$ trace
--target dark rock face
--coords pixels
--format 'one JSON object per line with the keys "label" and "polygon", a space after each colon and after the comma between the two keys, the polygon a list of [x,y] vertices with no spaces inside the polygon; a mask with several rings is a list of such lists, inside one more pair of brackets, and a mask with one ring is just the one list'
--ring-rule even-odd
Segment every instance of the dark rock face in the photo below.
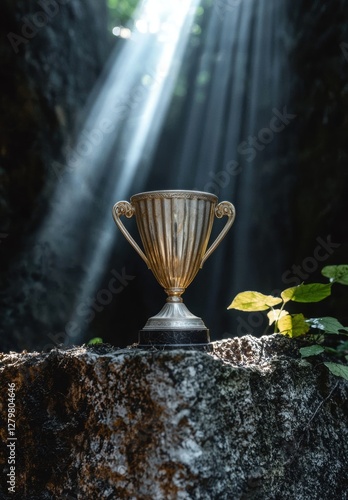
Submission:
{"label": "dark rock face", "polygon": [[[348,39],[347,6],[344,1],[335,0],[329,3],[323,1],[313,2],[299,1],[293,9],[293,3],[289,3],[289,14],[294,30],[294,43],[291,59],[294,71],[292,84],[294,112],[299,116],[294,126],[297,145],[297,160],[293,167],[297,169],[296,195],[292,207],[294,216],[293,255],[295,261],[300,263],[304,256],[311,256],[318,236],[331,235],[332,240],[338,244],[331,258],[333,264],[346,262],[348,251],[347,234],[340,214],[347,213],[348,199],[346,195],[348,184],[347,160],[348,156],[347,142],[344,133],[348,124],[348,116],[346,112],[348,104],[347,80],[348,76],[348,66],[347,43]],[[344,299],[338,296],[332,306],[332,315],[341,317],[344,322],[347,318],[346,310],[342,305]],[[311,277],[316,280],[315,269]]]}
{"label": "dark rock face", "polygon": [[[0,52],[2,64],[0,115],[0,254],[0,305],[2,309],[0,329],[2,349],[37,348],[41,335],[33,333],[44,329],[36,306],[48,293],[58,291],[59,283],[52,276],[52,270],[57,268],[56,257],[48,243],[39,245],[33,240],[33,235],[49,210],[51,196],[66,167],[65,154],[73,144],[87,99],[103,68],[112,46],[108,37],[106,4],[95,0],[4,0],[0,24]],[[28,339],[23,343],[22,334]]]}
{"label": "dark rock face", "polygon": [[[28,353],[2,355],[0,359],[2,388],[1,413],[1,498],[30,499],[70,498],[87,499],[295,499],[347,498],[348,387],[346,382],[331,376],[321,367],[299,360],[293,342],[275,335],[258,339],[249,336],[214,343],[214,353],[174,351],[167,352],[126,349],[114,350],[105,346],[52,351],[48,354]],[[6,482],[8,450],[7,405],[7,386],[14,382],[16,391],[16,494],[8,495]]]}
{"label": "dark rock face", "polygon": [[72,134],[79,121],[83,107],[102,69],[110,50],[106,27],[107,23],[106,6],[95,0],[48,0],[42,1],[28,0],[4,1],[0,26],[1,38],[0,47],[3,74],[1,86],[1,174],[4,181],[0,199],[3,218],[1,230],[7,230],[14,237],[20,238],[28,229],[28,224],[33,224],[45,215],[34,212],[40,200],[39,193],[44,198],[57,182],[64,169],[63,150],[73,138]]}

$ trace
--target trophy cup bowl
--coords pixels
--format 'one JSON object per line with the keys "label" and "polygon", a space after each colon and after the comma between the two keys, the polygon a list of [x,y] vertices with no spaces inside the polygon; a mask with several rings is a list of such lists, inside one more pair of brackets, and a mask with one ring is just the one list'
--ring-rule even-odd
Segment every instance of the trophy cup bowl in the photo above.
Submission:
{"label": "trophy cup bowl", "polygon": [[[139,331],[139,339],[138,348],[148,348],[171,349],[176,348],[209,350],[209,332],[202,319],[192,314],[185,305],[181,296],[193,280],[204,263],[220,243],[234,222],[235,214],[234,206],[228,201],[219,202],[215,195],[205,192],[184,190],[162,190],[145,192],[133,195],[129,201],[118,201],[113,208],[113,219],[125,237],[144,261],[168,296],[165,305],[159,313],[149,319],[143,329]],[[144,251],[139,246],[122,223],[121,216],[131,218],[134,214]],[[207,249],[214,219],[227,216],[227,222],[215,241]]]}

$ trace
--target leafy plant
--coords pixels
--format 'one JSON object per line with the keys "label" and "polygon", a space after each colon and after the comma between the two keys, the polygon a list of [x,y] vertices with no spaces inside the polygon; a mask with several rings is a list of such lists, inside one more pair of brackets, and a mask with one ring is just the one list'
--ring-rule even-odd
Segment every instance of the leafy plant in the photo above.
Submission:
{"label": "leafy plant", "polygon": [[95,337],[91,339],[90,339],[87,344],[88,345],[96,345],[103,344],[103,339],[99,337]]}
{"label": "leafy plant", "polygon": [[[234,299],[228,308],[247,312],[266,311],[270,326],[274,324],[274,333],[279,333],[292,338],[302,337],[315,343],[301,348],[300,353],[303,358],[320,355],[326,353],[348,361],[348,341],[342,341],[341,336],[348,336],[348,327],[344,327],[335,317],[307,318],[301,313],[291,314],[285,307],[289,302],[308,303],[314,303],[326,299],[331,293],[331,288],[334,283],[348,285],[348,265],[335,265],[322,268],[322,275],[330,280],[325,284],[319,283],[303,284],[283,290],[278,297],[253,291],[240,292]],[[348,366],[340,363],[330,362],[324,362],[325,366],[335,375],[348,380]],[[339,336],[336,347],[331,347],[324,344],[328,336]]]}

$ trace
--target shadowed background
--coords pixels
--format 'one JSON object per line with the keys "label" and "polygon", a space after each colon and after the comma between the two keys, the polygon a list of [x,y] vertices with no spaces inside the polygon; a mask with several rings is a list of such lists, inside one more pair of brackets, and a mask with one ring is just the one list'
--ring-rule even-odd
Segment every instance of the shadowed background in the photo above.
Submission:
{"label": "shadowed background", "polygon": [[[182,2],[164,7],[153,1],[140,3],[109,0],[108,4],[94,0],[28,1],[4,2],[1,22],[1,163],[0,167],[1,349],[48,349],[60,344],[81,343],[96,335],[119,347],[133,342],[149,316],[157,313],[165,301],[164,293],[137,254],[121,236],[111,218],[111,205],[140,191],[156,189],[197,189],[212,192],[236,205],[237,217],[233,228],[183,296],[191,312],[202,317],[211,330],[212,340],[248,333],[261,334],[267,325],[261,318],[225,310],[237,292],[248,289],[269,293],[304,281],[324,280],[320,275],[321,266],[333,263],[347,263],[347,207],[348,4],[341,0],[297,3],[295,7],[287,0],[268,2],[259,0]],[[342,286],[325,303],[307,309],[313,315],[333,314],[347,325],[346,300]],[[133,219],[126,226],[136,235]],[[214,236],[223,225],[215,221]]]}

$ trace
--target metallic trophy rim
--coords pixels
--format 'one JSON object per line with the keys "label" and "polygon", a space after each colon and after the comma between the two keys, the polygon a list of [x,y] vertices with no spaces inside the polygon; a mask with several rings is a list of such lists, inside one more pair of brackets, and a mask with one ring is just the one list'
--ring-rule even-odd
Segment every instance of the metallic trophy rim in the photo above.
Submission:
{"label": "metallic trophy rim", "polygon": [[143,199],[148,199],[153,198],[157,199],[162,197],[163,198],[183,198],[192,199],[197,198],[217,203],[218,199],[216,195],[204,191],[188,190],[162,190],[158,191],[155,190],[151,191],[147,191],[138,193],[131,196],[130,199],[131,203]]}

